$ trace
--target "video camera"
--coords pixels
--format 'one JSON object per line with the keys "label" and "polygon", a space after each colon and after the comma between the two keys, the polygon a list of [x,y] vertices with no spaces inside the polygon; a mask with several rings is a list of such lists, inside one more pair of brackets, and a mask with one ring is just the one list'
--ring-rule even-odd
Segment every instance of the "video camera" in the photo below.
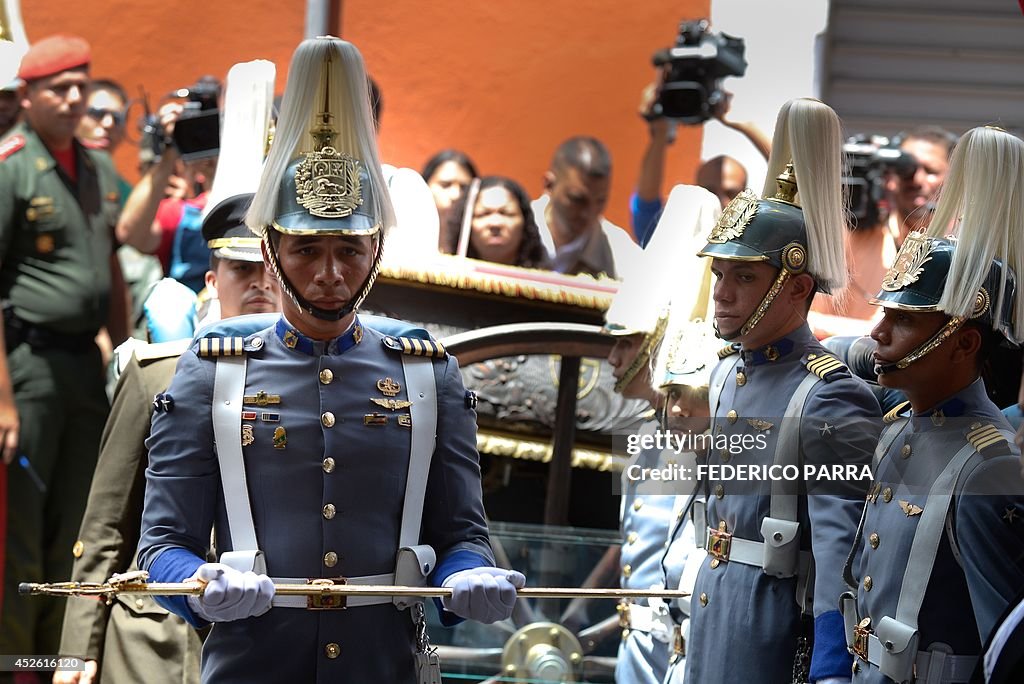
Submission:
{"label": "video camera", "polygon": [[183,160],[188,161],[216,156],[219,152],[219,136],[220,118],[217,106],[221,90],[220,81],[210,76],[204,76],[193,85],[171,91],[162,100],[179,98],[185,100],[183,110],[175,124],[173,135],[169,138],[165,136],[159,120],[159,116],[151,112],[147,97],[143,93],[144,117],[140,125],[142,136],[140,143],[140,159],[143,163],[152,162],[160,157],[167,145],[173,144],[178,150]]}
{"label": "video camera", "polygon": [[918,159],[900,148],[894,141],[882,136],[859,135],[849,138],[842,148],[848,163],[848,173],[842,180],[844,191],[849,199],[850,210],[854,218],[853,228],[868,228],[877,224],[884,218],[881,204],[885,198],[887,176],[891,173],[904,180],[913,177],[918,167]]}
{"label": "video camera", "polygon": [[669,72],[662,84],[658,102],[652,108],[652,116],[675,119],[686,124],[699,124],[712,118],[714,107],[722,100],[721,80],[728,76],[744,76],[747,64],[744,57],[745,47],[744,40],[721,33],[711,33],[707,19],[681,22],[675,46],[655,53],[652,59],[654,67],[669,65]]}

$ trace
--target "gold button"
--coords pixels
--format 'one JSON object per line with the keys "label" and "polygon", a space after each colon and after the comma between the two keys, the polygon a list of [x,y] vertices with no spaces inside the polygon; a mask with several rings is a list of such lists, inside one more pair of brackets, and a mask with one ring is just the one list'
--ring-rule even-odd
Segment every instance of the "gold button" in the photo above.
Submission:
{"label": "gold button", "polygon": [[326,385],[330,384],[334,380],[334,376],[333,372],[329,369],[322,369],[319,374],[319,379],[322,384]]}
{"label": "gold button", "polygon": [[322,467],[325,473],[330,473],[334,471],[336,465],[335,461],[332,457],[328,457],[323,460]]}
{"label": "gold button", "polygon": [[633,507],[634,511],[639,511],[643,505],[643,501],[641,498],[637,498],[633,503]]}
{"label": "gold button", "polygon": [[700,595],[699,600],[702,606],[707,606],[708,602],[708,598],[707,594],[702,592]]}
{"label": "gold button", "polygon": [[136,608],[140,610],[144,608],[145,604],[144,600],[142,598],[138,598],[135,600],[135,604]]}
{"label": "gold button", "polygon": [[321,417],[321,421],[323,426],[329,428],[333,427],[335,424],[335,415],[331,412],[324,412]]}
{"label": "gold button", "polygon": [[334,504],[327,503],[323,508],[323,517],[329,520],[334,518],[336,514],[336,508]]}
{"label": "gold button", "polygon": [[710,568],[713,569],[717,568],[720,564],[720,560],[717,558],[712,558],[710,562]]}
{"label": "gold button", "polygon": [[878,533],[871,533],[869,536],[869,543],[872,549],[877,549],[879,545],[880,541],[880,537],[879,537]]}
{"label": "gold button", "polygon": [[912,448],[910,444],[905,444],[901,449],[901,455],[904,459],[909,458],[912,452]]}
{"label": "gold button", "polygon": [[873,579],[869,576],[865,576],[863,582],[863,586],[866,591],[871,591],[873,584]]}
{"label": "gold button", "polygon": [[885,503],[891,502],[893,495],[892,488],[886,487],[882,492],[882,496]]}
{"label": "gold button", "polygon": [[630,577],[632,572],[632,568],[630,564],[627,564],[623,566],[622,571],[623,576],[627,578]]}
{"label": "gold button", "polygon": [[747,380],[744,371],[737,371],[736,378],[736,382],[737,386],[741,387],[745,385]]}
{"label": "gold button", "polygon": [[338,554],[332,551],[325,553],[323,561],[325,566],[329,568],[335,567],[338,561]]}
{"label": "gold button", "polygon": [[326,645],[324,649],[326,657],[330,659],[336,659],[340,654],[340,647],[337,643],[331,642]]}
{"label": "gold button", "polygon": [[736,422],[738,418],[737,412],[733,409],[728,411],[726,416],[728,420],[731,424]]}
{"label": "gold button", "polygon": [[725,495],[724,491],[724,487],[720,484],[715,486],[714,494],[718,499],[722,499]]}
{"label": "gold button", "polygon": [[84,544],[81,540],[77,540],[73,546],[72,553],[75,558],[79,558],[83,555],[84,551]]}
{"label": "gold button", "polygon": [[628,536],[627,537],[627,543],[629,544],[633,544],[637,541],[638,537],[638,536],[637,532],[633,531],[635,532],[630,532]]}
{"label": "gold button", "polygon": [[732,458],[728,450],[723,448],[720,452],[720,458],[723,463],[727,463]]}

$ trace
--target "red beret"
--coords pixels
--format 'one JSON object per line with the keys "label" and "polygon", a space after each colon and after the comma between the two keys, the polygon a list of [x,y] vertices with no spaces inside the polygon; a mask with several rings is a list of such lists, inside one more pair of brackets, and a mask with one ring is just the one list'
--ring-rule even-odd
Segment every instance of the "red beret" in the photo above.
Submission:
{"label": "red beret", "polygon": [[88,66],[90,62],[90,46],[85,39],[75,36],[57,34],[43,39],[33,44],[23,56],[18,74],[19,78],[28,81],[53,75],[68,70]]}

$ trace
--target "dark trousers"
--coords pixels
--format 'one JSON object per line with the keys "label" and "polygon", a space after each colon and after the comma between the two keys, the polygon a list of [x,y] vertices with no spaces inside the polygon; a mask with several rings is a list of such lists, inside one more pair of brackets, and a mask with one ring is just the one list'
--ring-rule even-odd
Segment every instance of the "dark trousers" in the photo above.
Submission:
{"label": "dark trousers", "polygon": [[18,583],[66,581],[70,578],[75,545],[97,459],[99,442],[108,411],[100,352],[93,343],[78,351],[55,349],[34,349],[24,342],[9,350],[8,360],[20,425],[19,455],[25,455],[47,488],[43,493],[24,468],[13,462],[8,468],[7,519],[3,604],[0,613],[0,654],[31,655],[54,655],[58,653],[65,598],[19,596]]}

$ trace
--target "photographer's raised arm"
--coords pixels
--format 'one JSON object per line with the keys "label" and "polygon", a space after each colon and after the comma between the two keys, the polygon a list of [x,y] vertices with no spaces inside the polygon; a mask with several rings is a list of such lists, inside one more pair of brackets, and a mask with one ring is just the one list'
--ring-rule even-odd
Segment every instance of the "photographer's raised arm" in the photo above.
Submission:
{"label": "photographer's raised arm", "polygon": [[[161,228],[155,217],[161,201],[165,196],[165,190],[174,171],[176,162],[179,158],[177,150],[172,146],[167,146],[158,162],[151,166],[132,190],[123,207],[115,232],[118,243],[130,245],[145,254],[154,254],[161,244]],[[168,138],[173,131],[174,123],[183,109],[178,102],[163,106],[160,112],[161,124]]]}
{"label": "photographer's raised arm", "polygon": [[714,117],[724,125],[744,135],[767,161],[771,150],[771,140],[754,122],[740,122],[729,119],[732,97],[732,93],[723,90],[723,97],[713,108]]}
{"label": "photographer's raised arm", "polygon": [[658,83],[651,83],[644,89],[639,109],[640,116],[647,121],[649,132],[648,142],[642,158],[635,194],[631,201],[631,216],[633,232],[638,242],[643,246],[654,227],[657,216],[661,209],[661,188],[663,181],[666,151],[671,142],[670,132],[672,124],[667,118],[653,115],[652,110],[658,99]]}

